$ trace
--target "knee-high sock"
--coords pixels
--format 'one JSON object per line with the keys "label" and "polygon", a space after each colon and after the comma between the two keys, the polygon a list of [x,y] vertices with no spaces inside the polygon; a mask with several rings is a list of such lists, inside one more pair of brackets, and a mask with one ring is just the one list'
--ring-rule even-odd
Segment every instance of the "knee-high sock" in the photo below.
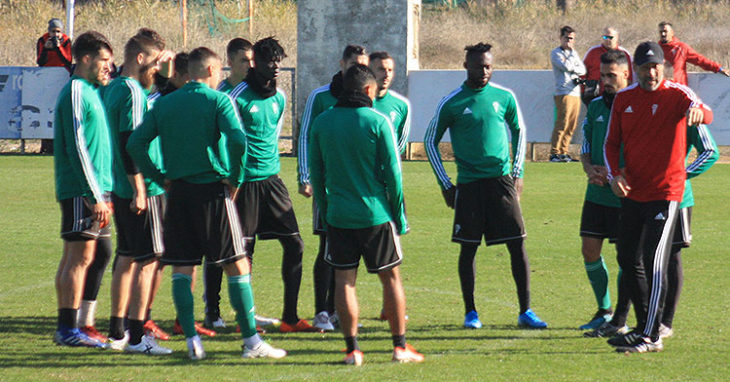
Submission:
{"label": "knee-high sock", "polygon": [[528,257],[524,245],[524,239],[520,238],[506,243],[510,254],[512,274],[516,285],[521,314],[530,308],[530,270]]}
{"label": "knee-high sock", "polygon": [[681,246],[673,246],[669,261],[667,276],[667,291],[665,301],[665,309],[664,307],[661,323],[671,328],[672,327],[673,319],[679,300],[683,284],[683,269],[681,257]]}
{"label": "knee-high sock", "polygon": [[610,293],[608,287],[609,274],[603,258],[601,256],[598,261],[589,263],[584,263],[588,278],[591,284],[599,309],[607,310],[611,308],[611,302]]}
{"label": "knee-high sock", "polygon": [[112,246],[111,239],[107,237],[97,239],[96,244],[96,249],[93,261],[89,266],[87,270],[87,275],[84,288],[83,296],[83,300],[93,301],[97,299],[98,294],[104,273],[112,256]]}
{"label": "knee-high sock", "polygon": [[220,307],[219,309],[221,287],[223,271],[222,267],[208,264],[206,263],[204,267],[204,292],[203,297],[205,304],[205,313],[210,316],[215,318],[215,317],[220,316]]}
{"label": "knee-high sock", "polygon": [[233,307],[236,311],[236,319],[241,329],[242,338],[247,338],[257,334],[255,318],[255,311],[254,298],[250,281],[250,275],[239,275],[235,276],[228,276],[229,299]]}
{"label": "knee-high sock", "polygon": [[467,313],[473,310],[476,310],[474,300],[474,290],[476,273],[475,262],[475,256],[478,248],[478,244],[470,244],[462,243],[461,246],[458,265],[458,270],[462,292],[462,296],[465,308],[465,312]]}
{"label": "knee-high sock", "polygon": [[283,257],[281,271],[282,277],[284,284],[284,307],[282,316],[282,320],[290,324],[296,324],[299,319],[297,313],[298,296],[301,282],[302,272],[302,265],[303,243],[301,236],[297,235],[280,239],[283,249]]}
{"label": "knee-high sock", "polygon": [[177,273],[172,274],[172,290],[174,304],[177,312],[177,318],[182,328],[186,338],[194,337],[197,333],[195,328],[194,317],[194,300],[191,287],[192,278],[188,275]]}
{"label": "knee-high sock", "polygon": [[315,315],[322,311],[332,312],[328,309],[328,295],[332,279],[333,269],[324,259],[326,244],[326,236],[320,234],[320,244],[318,253],[314,264],[313,273],[315,304]]}

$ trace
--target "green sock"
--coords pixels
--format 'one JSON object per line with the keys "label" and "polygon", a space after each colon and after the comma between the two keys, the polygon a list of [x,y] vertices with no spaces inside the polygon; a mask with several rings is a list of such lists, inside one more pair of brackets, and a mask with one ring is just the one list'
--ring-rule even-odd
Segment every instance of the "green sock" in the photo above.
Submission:
{"label": "green sock", "polygon": [[228,276],[229,297],[232,305],[236,312],[236,320],[241,329],[241,333],[243,338],[251,337],[257,334],[255,318],[255,310],[253,293],[249,275]]}
{"label": "green sock", "polygon": [[594,292],[599,309],[610,309],[611,305],[610,293],[608,287],[608,283],[609,277],[608,270],[602,257],[598,261],[590,263],[585,263],[585,268],[590,282]]}
{"label": "green sock", "polygon": [[172,288],[174,304],[176,308],[178,320],[182,328],[186,338],[194,337],[197,333],[195,328],[194,319],[194,300],[191,288],[191,276],[179,273],[174,273],[172,276]]}

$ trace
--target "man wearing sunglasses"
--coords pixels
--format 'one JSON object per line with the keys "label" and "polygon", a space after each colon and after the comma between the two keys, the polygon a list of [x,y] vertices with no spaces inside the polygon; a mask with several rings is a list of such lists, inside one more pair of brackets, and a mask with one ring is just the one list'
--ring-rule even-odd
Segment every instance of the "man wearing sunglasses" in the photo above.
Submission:
{"label": "man wearing sunglasses", "polygon": [[582,77],[586,82],[581,89],[582,99],[586,106],[595,98],[603,93],[603,89],[600,79],[600,57],[605,53],[611,50],[618,50],[624,53],[628,59],[629,75],[628,82],[630,85],[633,81],[632,62],[630,53],[624,48],[619,45],[619,31],[614,27],[608,26],[603,29],[601,43],[590,47],[583,59],[584,64],[586,68],[586,74]]}
{"label": "man wearing sunglasses", "polygon": [[580,77],[586,74],[586,69],[574,47],[576,34],[574,29],[569,26],[563,26],[560,30],[560,37],[561,45],[554,49],[550,55],[555,81],[555,88],[554,99],[557,113],[551,140],[550,162],[570,162],[574,161],[568,154],[570,143],[573,133],[577,126],[580,110],[580,89],[579,85],[582,81]]}

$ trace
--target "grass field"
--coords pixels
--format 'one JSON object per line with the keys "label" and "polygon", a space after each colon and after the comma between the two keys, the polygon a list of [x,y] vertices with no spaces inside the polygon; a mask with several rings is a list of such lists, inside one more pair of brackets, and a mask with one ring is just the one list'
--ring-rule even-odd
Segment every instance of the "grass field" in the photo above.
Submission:
{"label": "grass field", "polygon": [[[693,216],[694,245],[684,255],[686,282],[675,322],[675,336],[665,341],[665,352],[641,355],[617,354],[601,339],[584,339],[576,328],[590,318],[596,306],[582,264],[578,226],[585,181],[578,164],[527,163],[523,202],[532,272],[532,308],[551,325],[546,331],[521,330],[516,327],[517,301],[509,269],[509,258],[504,246],[479,249],[476,300],[485,327],[480,330],[462,330],[463,312],[456,269],[458,246],[448,241],[453,213],[444,205],[428,163],[404,162],[405,189],[412,232],[402,238],[405,255],[403,273],[410,318],[408,340],[428,357],[421,365],[395,365],[390,362],[391,347],[387,324],[376,320],[381,300],[378,279],[361,271],[359,286],[362,319],[361,344],[366,363],[360,369],[339,365],[344,345],[340,333],[318,334],[267,334],[271,343],[289,350],[290,356],[280,361],[242,360],[239,336],[229,331],[204,341],[209,358],[194,364],[188,361],[184,340],[179,335],[164,344],[176,350],[172,356],[156,358],[105,351],[63,348],[51,344],[56,318],[56,301],[53,280],[62,245],[58,235],[59,210],[54,199],[52,157],[0,156],[0,275],[0,380],[217,380],[380,380],[384,379],[413,380],[633,380],[727,380],[730,321],[724,296],[730,288],[727,266],[728,228],[727,190],[730,186],[730,165],[717,165],[694,182],[697,204]],[[260,242],[257,249],[254,286],[258,313],[273,316],[280,314],[282,290],[279,273],[280,248],[277,242]],[[310,200],[292,194],[306,246],[299,314],[309,320],[314,315],[311,271],[318,244],[311,232]],[[174,314],[168,276],[155,303],[154,316],[162,326],[171,329]],[[103,330],[108,326],[110,272],[106,273],[101,293],[96,325]],[[284,157],[282,177],[293,191],[295,183],[295,159]],[[611,247],[604,252],[613,280],[616,274],[615,254]],[[197,319],[203,319],[202,285],[199,281],[196,296]],[[224,318],[232,324],[234,315],[225,295],[222,304]],[[453,163],[447,163],[447,170],[455,176]]]}

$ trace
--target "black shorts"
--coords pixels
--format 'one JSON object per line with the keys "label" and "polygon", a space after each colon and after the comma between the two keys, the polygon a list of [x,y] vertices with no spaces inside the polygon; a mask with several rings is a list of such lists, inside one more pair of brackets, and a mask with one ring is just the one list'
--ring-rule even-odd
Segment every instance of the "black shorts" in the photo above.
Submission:
{"label": "black shorts", "polygon": [[93,219],[93,206],[87,198],[79,196],[59,201],[60,205],[62,218],[61,227],[61,238],[66,241],[83,241],[94,240],[98,238],[107,237],[111,237],[111,223],[103,228],[99,228],[99,223]]}
{"label": "black shorts", "polygon": [[143,262],[153,258],[160,257],[164,251],[162,228],[162,221],[166,205],[166,199],[164,194],[147,198],[147,210],[138,215],[130,210],[131,199],[122,198],[112,193],[112,201],[116,207],[114,213],[117,238],[117,255],[131,257],[137,262]]}
{"label": "black shorts", "polygon": [[692,238],[691,229],[691,224],[692,206],[686,207],[680,209],[675,229],[672,245],[679,245],[684,248],[690,247],[691,242]]}
{"label": "black shorts", "polygon": [[236,203],[243,227],[243,233],[246,240],[253,239],[255,235],[262,240],[291,236],[299,234],[299,229],[291,201],[286,187],[283,182],[278,176],[274,175],[264,180],[242,183]]}
{"label": "black shorts", "polygon": [[170,186],[167,198],[167,208],[164,220],[164,253],[161,259],[161,263],[183,266],[199,265],[204,255],[208,264],[225,264],[234,262],[245,257],[243,235],[237,211],[228,191],[222,183],[193,184],[176,179]]}
{"label": "black shorts", "polygon": [[312,207],[313,215],[312,213],[313,234],[318,235],[326,235],[327,232],[321,217],[319,209],[315,200],[313,200]]}
{"label": "black shorts", "polygon": [[501,176],[503,177],[482,179],[472,182],[457,185],[455,201],[455,214],[452,235],[452,241],[456,242],[480,244],[483,235],[486,245],[501,244],[516,239],[526,237],[520,205],[518,201],[513,179],[509,176]]}
{"label": "black shorts", "polygon": [[375,226],[359,229],[346,229],[328,226],[325,254],[324,260],[334,268],[343,270],[357,268],[362,257],[369,273],[376,273],[389,270],[401,264],[403,258],[399,237],[392,223],[389,222]]}
{"label": "black shorts", "polygon": [[616,243],[618,236],[618,226],[621,207],[610,207],[591,202],[586,200],[584,203],[581,217],[580,234],[581,237],[587,237],[599,239],[608,239],[610,243]]}

